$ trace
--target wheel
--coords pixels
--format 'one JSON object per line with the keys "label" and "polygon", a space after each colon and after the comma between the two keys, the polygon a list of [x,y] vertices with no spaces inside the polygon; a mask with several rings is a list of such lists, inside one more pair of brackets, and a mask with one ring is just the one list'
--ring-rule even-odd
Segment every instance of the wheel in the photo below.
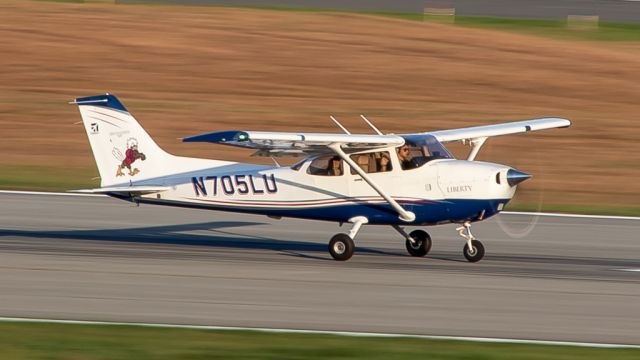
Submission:
{"label": "wheel", "polygon": [[432,246],[432,241],[428,233],[422,230],[414,230],[409,234],[415,241],[415,243],[408,240],[406,240],[405,244],[407,250],[411,256],[420,257],[425,256],[430,250]]}
{"label": "wheel", "polygon": [[476,240],[472,240],[472,249],[469,249],[468,244],[464,244],[463,253],[466,259],[470,262],[474,263],[479,261],[483,258],[485,251],[484,247],[480,241]]}
{"label": "wheel", "polygon": [[351,258],[353,254],[355,246],[353,241],[348,235],[343,233],[339,233],[332,237],[330,241],[328,246],[329,252],[334,259],[340,261],[345,261]]}

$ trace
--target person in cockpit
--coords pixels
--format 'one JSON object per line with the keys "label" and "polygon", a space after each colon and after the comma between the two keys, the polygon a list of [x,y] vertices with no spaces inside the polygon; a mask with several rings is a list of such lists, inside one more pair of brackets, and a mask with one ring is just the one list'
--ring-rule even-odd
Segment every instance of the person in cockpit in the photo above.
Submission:
{"label": "person in cockpit", "polygon": [[329,160],[327,168],[326,173],[329,176],[341,176],[342,174],[342,167],[341,160],[339,156],[334,156]]}
{"label": "person in cockpit", "polygon": [[391,171],[391,167],[390,160],[388,153],[384,152],[385,153],[381,153],[380,157],[377,160],[377,171],[380,172],[384,172]]}
{"label": "person in cockpit", "polygon": [[418,164],[412,156],[409,147],[406,145],[404,145],[399,148],[398,152],[398,156],[402,169],[405,170],[416,168],[418,167]]}

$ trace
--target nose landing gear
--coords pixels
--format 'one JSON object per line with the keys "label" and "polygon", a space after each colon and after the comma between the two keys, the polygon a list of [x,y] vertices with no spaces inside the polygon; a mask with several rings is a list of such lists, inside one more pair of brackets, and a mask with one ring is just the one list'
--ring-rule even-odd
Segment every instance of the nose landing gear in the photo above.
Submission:
{"label": "nose landing gear", "polygon": [[480,261],[484,256],[485,250],[483,244],[478,240],[476,240],[470,230],[471,224],[468,220],[461,226],[456,229],[462,237],[467,240],[464,246],[463,250],[463,254],[468,261],[474,263]]}

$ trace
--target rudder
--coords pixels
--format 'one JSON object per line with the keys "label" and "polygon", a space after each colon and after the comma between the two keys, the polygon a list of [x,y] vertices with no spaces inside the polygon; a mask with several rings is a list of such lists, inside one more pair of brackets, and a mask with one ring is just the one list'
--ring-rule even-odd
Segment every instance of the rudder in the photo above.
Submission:
{"label": "rudder", "polygon": [[102,187],[117,185],[162,176],[172,156],[161,149],[115,96],[108,94],[77,98],[73,103],[78,105],[82,119],[95,159],[100,174]]}

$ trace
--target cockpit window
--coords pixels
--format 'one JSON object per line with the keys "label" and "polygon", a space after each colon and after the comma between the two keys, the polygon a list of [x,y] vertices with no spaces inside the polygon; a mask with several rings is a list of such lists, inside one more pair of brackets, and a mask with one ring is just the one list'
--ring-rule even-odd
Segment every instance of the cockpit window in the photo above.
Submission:
{"label": "cockpit window", "polygon": [[[387,172],[392,170],[392,167],[390,159],[389,152],[384,151],[382,152],[377,152],[361,154],[356,154],[351,156],[351,159],[363,170],[367,173]],[[354,175],[358,173],[351,167],[351,174]]]}
{"label": "cockpit window", "polygon": [[405,139],[405,144],[397,149],[398,158],[403,170],[408,170],[420,167],[430,161],[437,159],[454,159],[453,155],[434,137],[430,135],[411,135],[402,137]]}
{"label": "cockpit window", "polygon": [[312,175],[329,176],[340,176],[344,174],[343,167],[343,163],[342,159],[338,156],[324,156],[313,159],[307,169],[307,173]]}

